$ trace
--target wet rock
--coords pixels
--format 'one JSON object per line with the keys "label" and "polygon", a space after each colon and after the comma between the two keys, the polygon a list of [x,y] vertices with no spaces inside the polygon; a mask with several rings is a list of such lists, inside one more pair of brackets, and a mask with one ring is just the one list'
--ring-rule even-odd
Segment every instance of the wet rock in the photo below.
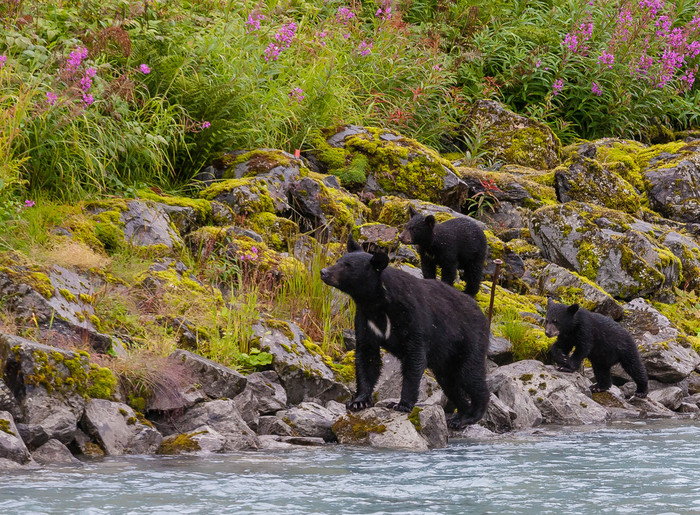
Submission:
{"label": "wet rock", "polygon": [[18,418],[22,416],[21,415],[19,404],[10,390],[0,377],[0,411],[6,411],[10,413],[14,418]]}
{"label": "wet rock", "polygon": [[245,389],[247,382],[246,377],[234,370],[203,357],[183,349],[177,349],[168,357],[171,359],[183,365],[186,369],[190,371],[195,381],[202,385],[202,389],[205,394],[211,398],[233,398]]}
{"label": "wet rock", "polygon": [[649,392],[648,397],[650,399],[661,404],[667,408],[674,411],[680,407],[684,396],[683,392],[680,387],[671,386],[669,387]]}
{"label": "wet rock", "polygon": [[512,347],[513,349],[512,343],[507,338],[491,335],[490,334],[489,345],[487,355],[489,359],[500,365],[506,364],[513,361]]}
{"label": "wet rock", "polygon": [[284,409],[286,405],[287,398],[285,390],[279,382],[279,378],[275,371],[267,371],[253,373],[246,377],[247,382],[245,390],[234,398],[234,402],[238,410],[245,421],[252,429],[258,431],[258,420],[261,415],[271,414]]}
{"label": "wet rock", "polygon": [[587,309],[610,317],[616,320],[620,319],[624,312],[622,306],[610,295],[590,280],[555,264],[549,264],[541,271],[539,279],[539,294],[551,297],[560,302],[568,304],[578,303]]}
{"label": "wet rock", "polygon": [[73,456],[68,448],[59,441],[53,438],[32,453],[32,458],[41,465],[64,464],[77,464],[81,463],[78,459]]}
{"label": "wet rock", "polygon": [[305,334],[293,323],[269,321],[257,326],[256,333],[261,334],[260,349],[274,355],[273,366],[287,394],[287,402],[291,404],[298,404],[306,398],[315,398],[325,402],[329,400],[346,401],[350,399],[350,392],[346,386],[336,381],[331,369],[324,363],[320,357],[307,349],[303,342],[309,341]]}
{"label": "wet rock", "polygon": [[506,163],[530,167],[540,170],[551,169],[559,164],[558,155],[561,143],[548,126],[544,124],[517,114],[509,110],[496,101],[486,100],[480,100],[475,103],[465,122],[466,127],[473,131],[479,131],[485,141],[484,148],[489,149],[491,158]]}
{"label": "wet rock", "polygon": [[15,424],[14,419],[10,413],[6,411],[0,411],[0,458],[7,459],[22,464],[27,463],[30,459],[30,454],[25,444],[22,440],[19,432]]}
{"label": "wet rock", "polygon": [[91,437],[97,440],[107,455],[140,454],[153,454],[158,448],[162,439],[162,435],[143,419],[139,419],[134,411],[128,405],[101,399],[92,399],[88,403],[81,421],[81,425]]}
{"label": "wet rock", "polygon": [[700,363],[700,357],[690,346],[686,347],[679,343],[679,332],[664,315],[659,312],[643,299],[637,298],[622,307],[627,311],[621,323],[631,334],[637,343],[649,377],[665,383],[675,383],[687,378]]}
{"label": "wet rock", "polygon": [[501,367],[495,369],[493,373],[488,376],[487,381],[490,391],[495,394],[506,406],[516,414],[516,418],[510,421],[512,429],[524,429],[537,426],[541,424],[543,420],[542,414],[529,393],[523,389],[522,382],[510,377],[507,370],[502,372]]}
{"label": "wet rock", "polygon": [[[396,449],[416,451],[425,451],[429,449],[428,442],[417,429],[415,417],[411,421],[411,414],[391,410],[384,408],[375,407],[357,412],[349,412],[332,426],[340,444],[365,445],[379,448]],[[421,420],[421,430],[428,431],[422,427]]]}
{"label": "wet rock", "polygon": [[[519,415],[513,422],[517,423],[522,407],[511,405],[513,392],[507,390],[514,387],[529,396],[532,402],[528,407],[531,421],[536,415],[532,408],[533,404],[541,414],[543,421],[549,424],[576,425],[602,423],[608,418],[607,411],[590,398],[590,380],[577,373],[565,373],[534,360],[523,360],[497,369],[489,378],[489,383],[500,399]],[[521,400],[525,396],[517,395]],[[506,387],[506,392],[500,392]]]}
{"label": "wet rock", "polygon": [[518,414],[496,396],[492,393],[490,397],[486,413],[479,424],[494,432],[499,433],[507,432],[513,430],[513,421],[517,418]]}
{"label": "wet rock", "polygon": [[264,435],[291,436],[295,433],[291,426],[276,416],[260,416],[258,420],[257,432],[259,436]]}
{"label": "wet rock", "polygon": [[278,411],[276,415],[292,429],[296,435],[307,437],[315,437],[322,438],[327,441],[334,440],[335,437],[332,430],[332,426],[337,418],[333,413],[321,405],[311,402],[303,402],[299,405],[285,410]]}
{"label": "wet rock", "polygon": [[31,471],[39,469],[40,465],[32,461],[22,464],[12,460],[5,458],[0,458],[0,472],[4,473],[17,472]]}
{"label": "wet rock", "polygon": [[648,398],[633,397],[628,402],[640,411],[640,418],[665,418],[669,419],[677,416],[674,412],[668,409],[660,403]]}
{"label": "wet rock", "polygon": [[183,454],[206,455],[223,451],[226,445],[227,439],[222,435],[207,425],[203,425],[194,429],[193,431],[168,436],[163,438],[157,454],[176,455]]}
{"label": "wet rock", "polygon": [[253,450],[258,448],[259,442],[256,435],[245,422],[236,408],[234,401],[221,399],[199,404],[188,410],[182,416],[170,418],[169,423],[159,423],[159,427],[165,434],[169,436],[175,433],[191,433],[202,426],[208,426],[223,436],[226,440],[223,450],[227,452],[239,450]]}
{"label": "wet rock", "polygon": [[570,269],[593,281],[612,296],[628,299],[657,292],[663,288],[670,289],[679,282],[681,262],[665,248],[658,245],[653,237],[632,228],[632,224],[642,222],[617,211],[607,210],[588,204],[570,202],[563,205],[541,208],[534,212],[529,227],[533,239],[545,258],[560,266]]}
{"label": "wet rock", "polygon": [[170,219],[162,206],[154,202],[133,200],[126,203],[127,209],[121,212],[121,222],[123,223],[124,239],[136,247],[164,246],[170,249],[182,247],[183,242],[177,231],[170,223]]}

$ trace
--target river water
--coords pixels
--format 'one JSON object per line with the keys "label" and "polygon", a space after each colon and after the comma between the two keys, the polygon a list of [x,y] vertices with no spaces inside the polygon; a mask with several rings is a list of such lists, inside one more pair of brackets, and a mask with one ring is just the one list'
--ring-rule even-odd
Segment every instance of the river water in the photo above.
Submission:
{"label": "river water", "polygon": [[488,440],[451,441],[447,448],[424,453],[413,453],[333,446],[287,451],[252,452],[204,457],[122,457],[91,461],[79,466],[46,468],[37,471],[0,476],[0,512],[4,514],[75,513],[98,514],[114,513],[183,514],[243,513],[354,514],[387,513],[524,514],[700,514],[700,424],[696,422],[654,422],[650,421],[591,428],[541,429],[533,433],[506,436]]}

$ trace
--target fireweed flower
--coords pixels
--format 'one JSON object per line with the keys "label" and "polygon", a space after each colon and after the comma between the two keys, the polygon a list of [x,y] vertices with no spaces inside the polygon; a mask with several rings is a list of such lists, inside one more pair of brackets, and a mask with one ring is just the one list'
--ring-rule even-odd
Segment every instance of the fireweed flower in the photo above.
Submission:
{"label": "fireweed flower", "polygon": [[564,82],[562,78],[555,80],[553,84],[553,93],[555,96],[559,94],[563,88],[564,84]]}
{"label": "fireweed flower", "polygon": [[295,22],[291,22],[288,24],[283,25],[279,32],[275,36],[276,41],[278,42],[283,49],[289,48],[293,39],[295,35],[297,26]]}
{"label": "fireweed flower", "polygon": [[142,64],[139,66],[139,70],[144,74],[149,74],[151,71],[150,67],[145,64]]}
{"label": "fireweed flower", "polygon": [[35,206],[35,201],[28,199],[24,201],[26,202],[24,203],[26,208],[30,208]]}
{"label": "fireweed flower", "polygon": [[264,52],[264,58],[266,62],[271,60],[276,61],[281,53],[281,49],[274,43],[270,43]]}
{"label": "fireweed flower", "polygon": [[339,7],[336,16],[336,21],[345,25],[356,16],[349,8],[345,7]]}
{"label": "fireweed flower", "polygon": [[7,56],[5,54],[1,54],[3,55],[0,55],[0,69],[4,66],[7,60]]}
{"label": "fireweed flower", "polygon": [[601,96],[603,92],[602,91],[598,85],[597,86],[596,82],[592,82],[592,92],[598,96]]}
{"label": "fireweed flower", "polygon": [[210,127],[211,125],[211,123],[209,121],[205,121],[201,123],[201,129],[206,129]]}
{"label": "fireweed flower", "polygon": [[83,94],[82,97],[83,103],[87,106],[92,105],[94,101],[94,98],[92,94]]}
{"label": "fireweed flower", "polygon": [[604,51],[598,59],[602,65],[607,65],[611,70],[614,60],[614,55],[607,53],[607,51]]}
{"label": "fireweed flower", "polygon": [[262,14],[250,13],[247,20],[246,24],[248,27],[245,33],[256,33],[256,31],[260,30],[261,26],[260,22],[265,19],[265,15]]}
{"label": "fireweed flower", "polygon": [[82,62],[87,56],[89,51],[84,47],[80,47],[76,50],[71,52],[67,61],[67,68],[71,73],[75,72]]}
{"label": "fireweed flower", "polygon": [[383,9],[379,8],[375,14],[376,17],[380,17],[381,19],[385,21],[391,19],[391,12],[392,10],[391,6],[388,6]]}
{"label": "fireweed flower", "polygon": [[367,43],[364,39],[363,41],[361,41],[357,48],[357,52],[362,56],[365,57],[371,53],[371,50],[373,46],[372,42]]}
{"label": "fireweed flower", "polygon": [[46,93],[47,99],[47,103],[52,106],[55,105],[58,98],[56,94],[52,92],[48,92]]}
{"label": "fireweed flower", "polygon": [[300,87],[295,87],[288,94],[290,101],[295,101],[299,103],[302,101],[305,96],[303,91]]}

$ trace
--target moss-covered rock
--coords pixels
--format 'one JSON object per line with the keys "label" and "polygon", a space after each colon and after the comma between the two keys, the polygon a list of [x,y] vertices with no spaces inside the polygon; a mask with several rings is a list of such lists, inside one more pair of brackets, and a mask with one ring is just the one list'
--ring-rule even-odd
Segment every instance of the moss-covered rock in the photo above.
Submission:
{"label": "moss-covered rock", "polygon": [[477,130],[481,132],[485,142],[484,146],[493,158],[506,163],[526,166],[541,170],[551,169],[559,164],[559,156],[560,142],[554,133],[544,124],[513,113],[497,102],[488,100],[480,100],[475,103],[465,121],[466,127],[473,131]]}
{"label": "moss-covered rock", "polygon": [[376,197],[388,194],[440,203],[456,207],[462,203],[464,196],[464,185],[458,178],[450,162],[442,158],[434,151],[416,141],[389,130],[342,125],[317,132],[311,141],[314,148],[310,152],[319,163],[324,171],[338,176],[343,186],[369,197]]}
{"label": "moss-covered rock", "polygon": [[677,284],[681,277],[681,261],[651,236],[634,228],[646,226],[643,222],[621,212],[576,202],[570,202],[564,205],[541,208],[534,213],[529,225],[532,237],[546,259],[574,271],[591,280],[614,297],[627,299],[656,292],[664,288],[669,289]]}
{"label": "moss-covered rock", "polygon": [[495,208],[496,201],[510,202],[516,205],[532,209],[547,205],[556,203],[556,196],[554,188],[532,179],[538,175],[529,176],[525,174],[514,174],[501,170],[497,172],[480,170],[475,168],[461,167],[456,170],[468,186],[468,193],[470,198],[484,194]]}

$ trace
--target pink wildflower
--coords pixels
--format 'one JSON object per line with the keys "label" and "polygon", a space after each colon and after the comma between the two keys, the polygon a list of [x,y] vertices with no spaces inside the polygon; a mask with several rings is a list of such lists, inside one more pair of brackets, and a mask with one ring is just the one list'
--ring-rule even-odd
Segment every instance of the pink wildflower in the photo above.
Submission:
{"label": "pink wildflower", "polygon": [[596,82],[592,82],[592,92],[598,96],[601,96],[603,92],[597,84]]}
{"label": "pink wildflower", "polygon": [[555,96],[559,94],[563,88],[564,84],[564,82],[562,78],[555,80],[553,84],[553,93]]}
{"label": "pink wildflower", "polygon": [[288,95],[291,102],[293,100],[299,103],[303,100],[305,96],[303,91],[300,87],[295,87],[290,91]]}
{"label": "pink wildflower", "polygon": [[371,53],[371,50],[373,46],[372,42],[367,43],[364,39],[363,41],[361,41],[357,48],[358,53],[362,56],[365,57]]}
{"label": "pink wildflower", "polygon": [[82,62],[87,56],[89,51],[84,47],[80,47],[76,50],[71,52],[67,61],[67,65],[68,69],[71,73],[75,72]]}
{"label": "pink wildflower", "polygon": [[150,67],[145,64],[142,63],[139,67],[139,70],[144,74],[149,74],[151,71]]}
{"label": "pink wildflower", "polygon": [[248,27],[246,31],[248,33],[256,33],[257,30],[260,30],[261,26],[260,21],[265,20],[265,15],[260,14],[250,13],[248,17],[248,21],[245,23]]}
{"label": "pink wildflower", "polygon": [[276,61],[281,53],[281,49],[274,43],[270,43],[264,52],[264,58],[266,62],[271,60]]}
{"label": "pink wildflower", "polygon": [[345,7],[339,7],[336,16],[336,21],[345,25],[353,18],[356,16],[349,8]]}
{"label": "pink wildflower", "polygon": [[1,54],[3,55],[0,55],[0,69],[4,66],[7,60],[7,56],[5,54]]}
{"label": "pink wildflower", "polygon": [[53,92],[48,92],[46,93],[47,99],[47,101],[49,105],[55,105],[58,98],[56,94]]}
{"label": "pink wildflower", "polygon": [[92,105],[94,101],[94,98],[92,94],[83,94],[82,97],[83,103],[87,106]]}
{"label": "pink wildflower", "polygon": [[25,206],[26,208],[30,208],[35,206],[35,201],[28,199],[26,200],[25,201]]}
{"label": "pink wildflower", "polygon": [[614,55],[607,53],[607,51],[603,51],[603,52],[600,57],[599,55],[598,61],[599,60],[601,64],[606,65],[611,69],[614,61]]}

